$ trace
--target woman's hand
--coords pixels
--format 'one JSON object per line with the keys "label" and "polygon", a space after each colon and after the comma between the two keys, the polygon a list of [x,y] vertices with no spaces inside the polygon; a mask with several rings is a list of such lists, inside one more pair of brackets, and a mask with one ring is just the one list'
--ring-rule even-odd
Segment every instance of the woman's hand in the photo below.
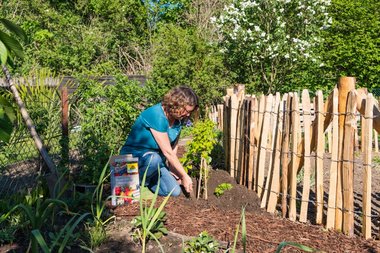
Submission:
{"label": "woman's hand", "polygon": [[191,177],[187,174],[185,175],[181,178],[182,184],[183,185],[185,190],[187,191],[185,192],[191,193],[193,189],[193,183]]}

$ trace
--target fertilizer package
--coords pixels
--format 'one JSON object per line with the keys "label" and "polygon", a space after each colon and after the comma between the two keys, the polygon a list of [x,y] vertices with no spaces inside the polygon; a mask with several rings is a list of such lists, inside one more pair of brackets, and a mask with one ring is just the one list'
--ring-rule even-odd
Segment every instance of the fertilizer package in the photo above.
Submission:
{"label": "fertilizer package", "polygon": [[112,193],[111,201],[113,206],[122,205],[137,202],[139,198],[140,194],[139,178],[138,169],[138,158],[136,158],[131,155],[118,155],[110,157],[111,185],[111,195]]}

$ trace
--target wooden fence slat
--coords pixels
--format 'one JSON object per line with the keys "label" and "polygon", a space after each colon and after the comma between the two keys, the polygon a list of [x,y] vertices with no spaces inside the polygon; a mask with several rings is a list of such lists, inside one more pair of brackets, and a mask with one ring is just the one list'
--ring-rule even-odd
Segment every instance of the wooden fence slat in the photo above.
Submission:
{"label": "wooden fence slat", "polygon": [[300,125],[299,116],[299,112],[298,97],[297,93],[293,93],[292,114],[292,138],[291,150],[292,154],[291,157],[292,161],[291,163],[290,184],[290,194],[289,215],[289,219],[295,222],[297,214],[296,206],[297,190],[297,178],[298,164],[295,162],[297,158],[298,154],[297,155],[298,147],[298,134]]}
{"label": "wooden fence slat", "polygon": [[254,160],[254,155],[255,135],[254,137],[255,125],[256,123],[254,119],[255,119],[255,110],[257,110],[257,101],[256,97],[253,96],[250,100],[251,100],[249,104],[250,115],[249,120],[249,146],[248,167],[248,189],[252,190],[253,188],[253,180],[254,164],[255,158]]}
{"label": "wooden fence slat", "polygon": [[339,129],[338,114],[338,90],[336,87],[333,92],[333,96],[332,127],[331,125],[332,131],[332,149],[331,156],[330,173],[329,186],[328,203],[327,214],[326,229],[333,229],[335,226],[335,215],[336,199],[337,181],[338,159],[338,148],[339,144],[338,139],[339,134],[338,129]]}
{"label": "wooden fence slat", "polygon": [[243,123],[244,121],[244,101],[243,99],[239,100],[238,113],[236,127],[237,127],[237,131],[236,135],[237,137],[235,151],[235,175],[236,179],[239,184],[242,184],[243,169],[243,153],[244,153],[243,149],[244,143],[243,145],[244,139]]}
{"label": "wooden fence slat", "polygon": [[275,99],[272,103],[270,111],[270,131],[269,135],[273,136],[269,138],[268,137],[267,150],[267,156],[269,157],[267,175],[264,189],[263,196],[261,202],[261,208],[265,208],[267,204],[268,198],[268,192],[269,188],[272,178],[273,173],[273,169],[272,165],[273,165],[274,154],[273,149],[274,151],[274,139],[275,133],[278,114],[278,109],[280,101],[280,94],[276,93]]}
{"label": "wooden fence slat", "polygon": [[286,93],[282,99],[278,107],[277,108],[276,113],[278,114],[276,126],[277,126],[275,137],[275,144],[274,149],[275,151],[273,169],[273,174],[270,191],[267,209],[268,212],[273,213],[275,212],[276,206],[278,200],[280,189],[280,171],[281,151],[282,141],[283,127],[284,113],[284,109],[288,95]]}
{"label": "wooden fence slat", "polygon": [[299,220],[302,222],[306,222],[307,218],[308,205],[309,201],[310,189],[310,168],[311,164],[310,157],[310,141],[311,119],[311,110],[309,92],[305,89],[302,93],[302,102],[303,114],[304,136],[304,155],[303,153],[304,159],[304,176],[303,185],[302,200]]}
{"label": "wooden fence slat", "polygon": [[257,127],[255,133],[255,137],[257,142],[256,163],[254,172],[255,178],[254,185],[254,189],[257,193],[258,192],[259,174],[259,160],[261,149],[260,144],[262,128],[264,116],[266,101],[266,97],[262,94],[259,99],[259,107],[257,115]]}
{"label": "wooden fence slat", "polygon": [[231,118],[230,127],[230,173],[231,177],[236,177],[236,173],[235,158],[236,143],[237,131],[238,107],[239,105],[237,97],[234,93],[230,99],[231,103],[230,107],[231,115],[230,120]]}
{"label": "wooden fence slat", "polygon": [[325,118],[324,113],[325,113],[324,109],[323,96],[322,91],[318,91],[315,101],[316,103],[315,109],[316,108],[317,132],[315,133],[317,142],[316,145],[316,156],[315,177],[315,181],[316,203],[316,223],[321,225],[323,216],[323,204],[324,202],[323,197],[324,193],[323,186],[323,161],[325,140],[324,135],[324,124]]}
{"label": "wooden fence slat", "polygon": [[290,115],[292,107],[291,106],[293,97],[293,93],[288,93],[285,110],[284,111],[284,131],[282,145],[282,176],[281,180],[282,202],[282,217],[285,218],[287,214],[287,205],[288,185],[288,162],[289,144],[290,134],[291,124]]}
{"label": "wooden fence slat", "polygon": [[244,115],[243,117],[244,121],[244,125],[243,130],[244,128],[243,135],[243,156],[242,171],[243,169],[242,178],[242,182],[244,186],[248,186],[248,179],[247,175],[248,173],[248,169],[249,141],[249,115],[250,113],[249,108],[250,100],[248,94],[244,100]]}
{"label": "wooden fence slat", "polygon": [[223,104],[218,104],[217,107],[218,117],[217,115],[218,119],[218,129],[223,132],[224,130],[224,123],[223,125],[224,121],[224,109]]}
{"label": "wooden fence slat", "polygon": [[263,116],[263,120],[260,138],[259,145],[258,173],[258,177],[257,192],[259,197],[262,198],[263,191],[264,185],[264,176],[266,159],[267,145],[269,129],[269,123],[271,110],[272,106],[273,96],[274,95],[270,94],[266,97],[266,102],[265,111]]}
{"label": "wooden fence slat", "polygon": [[230,117],[230,109],[231,101],[230,96],[224,96],[223,114],[224,112],[223,118],[224,122],[223,123],[224,126],[223,131],[224,136],[223,141],[225,156],[225,168],[227,171],[231,171],[230,162],[230,143],[231,139],[230,132],[230,121],[229,123]]}
{"label": "wooden fence slat", "polygon": [[253,170],[252,189],[255,191],[257,191],[257,165],[258,155],[258,145],[259,141],[257,137],[256,139],[256,132],[258,131],[259,125],[262,123],[259,123],[259,113],[260,101],[255,96],[255,105],[256,105],[254,109],[254,132],[253,136],[254,142],[252,143],[253,147]]}
{"label": "wooden fence slat", "polygon": [[362,127],[362,131],[364,134],[362,141],[363,149],[363,172],[364,170],[363,179],[363,205],[362,207],[363,215],[362,234],[365,239],[371,239],[371,190],[372,164],[372,140],[373,126],[372,128],[373,120],[373,109],[374,100],[371,92],[367,97],[365,105],[365,113]]}
{"label": "wooden fence slat", "polygon": [[353,174],[353,167],[355,142],[356,118],[356,95],[355,91],[351,91],[348,96],[345,121],[344,131],[343,154],[342,179],[343,193],[343,206],[344,210],[343,215],[343,231],[346,235],[353,236],[354,234],[354,217],[353,213],[354,209]]}

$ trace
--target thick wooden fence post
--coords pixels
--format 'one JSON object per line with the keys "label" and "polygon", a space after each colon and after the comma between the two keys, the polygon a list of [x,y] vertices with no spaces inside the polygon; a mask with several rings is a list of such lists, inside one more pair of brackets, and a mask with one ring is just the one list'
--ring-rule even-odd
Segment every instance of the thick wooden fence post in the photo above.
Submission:
{"label": "thick wooden fence post", "polygon": [[343,138],[343,157],[342,170],[343,202],[343,231],[346,235],[353,236],[354,234],[354,198],[353,181],[354,159],[355,143],[356,121],[357,123],[356,114],[356,93],[353,89],[348,95],[347,102],[344,131]]}
{"label": "thick wooden fence post", "polygon": [[363,212],[363,217],[362,232],[365,239],[371,239],[371,187],[372,165],[372,147],[373,119],[373,109],[374,100],[372,94],[368,94],[366,101],[365,113],[363,122],[362,126],[363,136],[362,142],[363,150],[363,169],[364,173],[363,178],[363,204],[362,208]]}
{"label": "thick wooden fence post", "polygon": [[[341,77],[338,82],[339,98],[338,108],[339,118],[339,145],[338,149],[339,155],[339,160],[343,161],[342,160],[343,156],[343,142],[344,126],[347,100],[348,94],[351,90],[355,89],[355,85],[356,81],[354,77]],[[342,162],[338,162],[337,185],[337,189],[336,208],[335,227],[338,231],[342,231],[342,211],[343,207],[342,194]]]}
{"label": "thick wooden fence post", "polygon": [[69,107],[68,90],[67,86],[63,86],[61,90],[61,111],[62,109],[61,118],[62,137],[61,142],[61,151],[62,159],[60,163],[61,166],[64,166],[68,164],[69,158],[69,125],[68,127],[69,121],[68,117],[69,111]]}

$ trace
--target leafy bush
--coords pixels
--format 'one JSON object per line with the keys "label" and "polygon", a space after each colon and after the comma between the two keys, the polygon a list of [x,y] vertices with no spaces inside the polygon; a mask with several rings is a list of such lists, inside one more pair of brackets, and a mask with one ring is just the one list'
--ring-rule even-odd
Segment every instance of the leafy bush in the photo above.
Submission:
{"label": "leafy bush", "polygon": [[105,85],[94,80],[82,79],[78,89],[76,90],[75,95],[77,99],[75,102],[75,108],[72,108],[73,116],[72,122],[76,122],[80,128],[78,134],[76,143],[72,143],[79,150],[83,160],[83,167],[77,177],[78,182],[82,182],[94,184],[98,182],[99,176],[103,167],[107,162],[111,152],[118,153],[118,150],[122,145],[135,119],[143,108],[144,90],[138,83],[129,80],[123,76],[116,76],[116,85]]}
{"label": "leafy bush", "polygon": [[[214,18],[215,23],[222,36],[221,49],[224,53],[226,65],[232,73],[235,82],[248,84],[248,92],[254,92],[261,91],[269,94],[284,86],[290,86],[285,78],[292,72],[299,72],[298,68],[303,68],[310,65],[319,66],[320,62],[317,45],[321,43],[321,31],[329,26],[331,20],[326,10],[331,1],[303,1],[289,0],[285,1],[270,0],[266,1],[236,1],[226,6],[219,18]],[[303,81],[307,81],[309,76],[314,74],[306,71]]]}
{"label": "leafy bush", "polygon": [[224,183],[220,184],[216,187],[214,191],[214,196],[215,194],[218,198],[219,197],[224,194],[225,191],[228,190],[232,189],[232,185],[229,183]]}
{"label": "leafy bush", "polygon": [[215,131],[215,123],[208,119],[202,121],[198,121],[194,126],[192,132],[192,141],[188,144],[186,148],[186,152],[181,159],[181,163],[182,162],[186,171],[190,171],[193,173],[197,173],[197,169],[199,169],[201,162],[201,158],[204,158],[209,165],[212,159],[210,155],[217,141],[217,131]]}
{"label": "leafy bush", "polygon": [[332,27],[324,32],[325,42],[321,47],[325,60],[323,79],[329,78],[330,83],[335,83],[338,76],[355,76],[362,87],[380,87],[379,75],[380,49],[379,45],[380,31],[379,12],[380,6],[380,2],[376,0],[361,1],[345,0],[334,0],[328,11],[333,18]]}
{"label": "leafy bush", "polygon": [[154,44],[152,80],[155,87],[160,87],[156,91],[159,98],[171,88],[180,85],[187,85],[193,88],[199,97],[201,104],[212,104],[220,100],[224,94],[225,89],[228,83],[227,73],[223,65],[222,58],[216,47],[199,36],[196,29],[186,29],[170,24],[161,27],[154,37]]}

